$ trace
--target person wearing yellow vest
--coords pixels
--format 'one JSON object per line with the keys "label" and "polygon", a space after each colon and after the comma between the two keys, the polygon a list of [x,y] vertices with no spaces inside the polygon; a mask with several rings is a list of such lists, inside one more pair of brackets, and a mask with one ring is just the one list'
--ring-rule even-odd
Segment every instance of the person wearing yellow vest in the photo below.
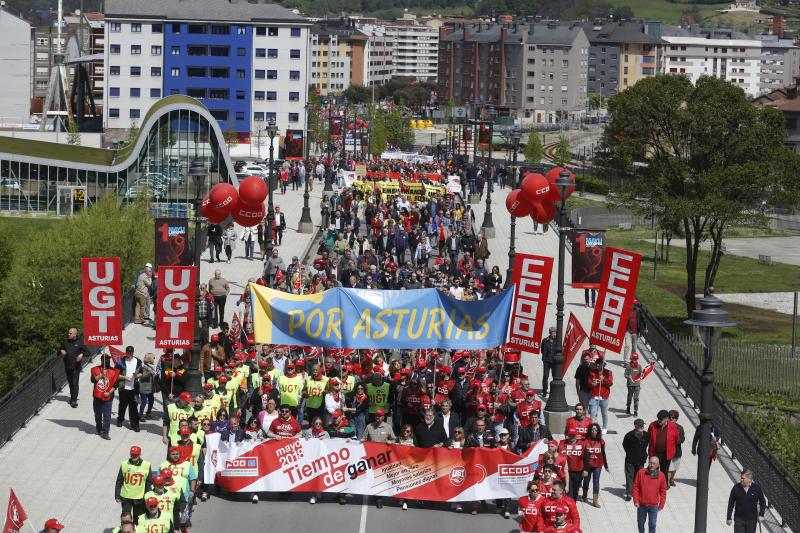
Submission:
{"label": "person wearing yellow vest", "polygon": [[375,371],[372,377],[371,382],[366,385],[366,391],[369,401],[369,422],[372,422],[375,414],[377,410],[388,412],[390,384],[384,382],[382,373]]}
{"label": "person wearing yellow vest", "polygon": [[[189,460],[185,460],[182,456],[180,446],[170,446],[168,450],[167,460],[161,463],[160,467],[162,470],[167,469],[171,471],[175,486],[183,490],[183,498],[188,507],[188,515],[186,519],[188,521],[191,516],[191,502],[193,502],[197,485],[197,472]],[[175,515],[177,525],[183,526],[182,520],[178,520],[179,515],[176,511]]]}
{"label": "person wearing yellow vest", "polygon": [[136,533],[173,533],[172,515],[168,513],[162,512],[159,508],[159,500],[152,497],[146,500],[146,512],[138,516]]}
{"label": "person wearing yellow vest", "polygon": [[290,361],[286,363],[286,374],[281,376],[278,381],[280,396],[281,407],[288,407],[294,416],[297,414],[302,391],[303,380],[302,376],[297,375],[295,371],[295,364]]}
{"label": "person wearing yellow vest", "polygon": [[136,533],[136,527],[133,520],[133,516],[129,513],[125,512],[120,515],[120,525],[112,529],[112,533]]}
{"label": "person wearing yellow vest", "polygon": [[193,410],[194,410],[193,417],[201,422],[204,420],[212,420],[213,411],[209,402],[208,406],[205,401],[206,397],[205,394],[199,394],[194,397]]}
{"label": "person wearing yellow vest", "polygon": [[[222,397],[217,393],[218,383],[219,382],[213,383],[208,380],[204,386],[204,391],[203,406],[209,408],[210,412],[209,420],[213,421],[217,419],[217,414],[221,408],[222,404]],[[196,416],[197,414],[197,408],[195,408]]]}
{"label": "person wearing yellow vest", "polygon": [[176,519],[185,508],[186,502],[186,496],[184,488],[175,483],[175,479],[170,468],[161,468],[160,475],[164,481],[165,491],[171,493],[171,497],[175,499],[176,503],[173,507],[173,523],[177,523]]}
{"label": "person wearing yellow vest", "polygon": [[135,445],[130,448],[129,459],[122,462],[117,476],[115,487],[115,501],[121,504],[123,513],[130,512],[136,517],[144,511],[144,494],[149,489],[151,482],[151,464],[141,458],[141,448]]}
{"label": "person wearing yellow vest", "polygon": [[342,392],[346,394],[351,393],[354,389],[357,381],[355,377],[352,373],[354,367],[350,364],[342,365],[342,373],[341,377],[342,387]]}
{"label": "person wearing yellow vest", "polygon": [[312,368],[312,373],[306,381],[303,391],[303,396],[305,399],[305,410],[307,415],[307,419],[311,421],[316,417],[321,417],[325,414],[324,401],[324,397],[328,382],[328,378],[322,374],[320,366],[316,363]]}
{"label": "person wearing yellow vest", "polygon": [[162,433],[162,441],[165,445],[169,445],[171,441],[177,434],[181,420],[186,420],[195,413],[192,404],[193,400],[191,394],[187,392],[182,392],[179,396],[177,402],[173,404],[168,404],[164,411],[164,415]]}
{"label": "person wearing yellow vest", "polygon": [[274,365],[272,358],[268,358],[266,361],[267,363],[267,372],[271,377],[272,383],[277,384],[282,373],[281,370]]}
{"label": "person wearing yellow vest", "polygon": [[151,498],[156,498],[159,502],[159,510],[169,517],[172,523],[174,511],[178,508],[178,513],[182,512],[184,504],[179,491],[175,490],[167,490],[166,483],[162,476],[157,475],[152,478],[153,488],[145,494],[145,501]]}
{"label": "person wearing yellow vest", "polygon": [[189,426],[179,429],[180,437],[176,444],[174,444],[180,448],[181,461],[189,461],[196,472],[201,472],[197,464],[202,464],[201,454],[202,446],[193,440],[193,434]]}

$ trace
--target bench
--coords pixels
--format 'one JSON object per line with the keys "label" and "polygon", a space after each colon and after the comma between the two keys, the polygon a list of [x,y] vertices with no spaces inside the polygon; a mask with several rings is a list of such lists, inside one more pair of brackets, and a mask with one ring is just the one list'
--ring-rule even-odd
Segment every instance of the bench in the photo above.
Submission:
{"label": "bench", "polygon": [[774,261],[772,260],[771,256],[767,255],[759,254],[758,258],[758,262],[763,264],[770,265],[774,265]]}

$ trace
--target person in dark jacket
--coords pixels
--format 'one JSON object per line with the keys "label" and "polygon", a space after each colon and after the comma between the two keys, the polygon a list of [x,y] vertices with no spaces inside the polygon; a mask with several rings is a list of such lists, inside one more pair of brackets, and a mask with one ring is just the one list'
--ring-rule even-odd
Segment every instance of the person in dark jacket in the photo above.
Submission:
{"label": "person in dark jacket", "polygon": [[548,392],[548,384],[551,367],[554,363],[556,348],[556,341],[557,327],[549,327],[549,336],[543,339],[540,346],[543,369],[542,382],[542,389],[541,396],[547,396]]}
{"label": "person in dark jacket", "polygon": [[82,359],[89,354],[88,348],[84,344],[81,336],[79,336],[77,328],[72,327],[68,331],[67,337],[62,343],[58,353],[63,360],[65,372],[70,393],[70,398],[69,402],[72,408],[77,408],[79,389],[79,381]]}
{"label": "person in dark jacket", "polygon": [[729,496],[726,520],[727,526],[734,525],[734,533],[755,533],[757,525],[763,522],[766,509],[766,500],[762,488],[757,484],[753,482],[753,473],[747,469],[741,472],[740,482],[734,485]]}
{"label": "person in dark jacket", "polygon": [[625,501],[630,501],[633,482],[639,469],[644,467],[648,457],[649,434],[644,428],[645,422],[641,419],[634,420],[634,429],[628,432],[623,439],[623,448],[625,452],[624,470],[625,472]]}
{"label": "person in dark jacket", "polygon": [[540,423],[540,413],[535,411],[531,413],[531,424],[526,427],[519,426],[517,443],[515,449],[517,454],[524,454],[530,446],[542,439],[549,441],[553,439],[551,432],[545,425]]}
{"label": "person in dark jacket", "polygon": [[214,263],[215,260],[219,262],[220,258],[219,256],[222,249],[222,227],[218,224],[209,224],[207,228],[208,245],[210,256],[210,263]]}
{"label": "person in dark jacket", "polygon": [[220,442],[233,442],[238,443],[252,438],[240,425],[240,421],[238,417],[231,417],[229,426],[220,432]]}
{"label": "person in dark jacket", "polygon": [[448,438],[441,422],[435,418],[433,409],[428,408],[424,410],[424,419],[415,428],[415,439],[418,447],[425,448],[442,447]]}

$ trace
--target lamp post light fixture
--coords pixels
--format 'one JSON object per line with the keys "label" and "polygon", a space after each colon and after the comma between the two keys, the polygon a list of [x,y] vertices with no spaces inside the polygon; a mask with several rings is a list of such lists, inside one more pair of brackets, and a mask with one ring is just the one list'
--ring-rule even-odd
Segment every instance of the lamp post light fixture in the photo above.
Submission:
{"label": "lamp post light fixture", "polygon": [[564,295],[565,250],[566,246],[565,216],[566,200],[569,190],[574,184],[570,177],[570,172],[564,169],[554,183],[560,193],[561,199],[558,210],[559,244],[558,277],[556,309],[556,326],[557,330],[554,361],[553,366],[553,376],[550,386],[550,394],[545,409],[545,414],[548,427],[563,428],[569,415],[569,409],[565,395],[565,385],[563,377],[564,370],[563,366],[564,360],[563,349]]}
{"label": "lamp post light fixture", "polygon": [[[204,162],[197,157],[191,163],[187,174],[195,181],[194,218],[194,254],[193,263],[197,270],[196,275],[195,291],[196,297],[195,302],[196,306],[200,295],[200,270],[202,251],[202,237],[201,230],[203,218],[200,211],[202,198],[202,191],[205,185],[206,177],[209,173]],[[199,323],[196,319],[194,330],[194,339],[191,362],[189,366],[189,375],[187,387],[191,392],[200,392],[202,382],[199,370],[199,355],[202,344],[201,332]]]}
{"label": "lamp post light fixture", "polygon": [[[511,285],[511,281],[513,276],[513,270],[515,259],[515,234],[516,218],[511,214],[510,221],[510,236],[508,256],[509,260],[506,274],[506,278],[504,286],[507,288]],[[510,138],[512,142],[513,150],[512,168],[514,183],[511,189],[519,188],[519,179],[517,179],[517,163],[518,151],[521,138],[521,132],[515,124],[510,133]]]}
{"label": "lamp post light fixture", "polygon": [[[303,196],[304,202],[298,226],[298,233],[313,233],[313,222],[310,214],[309,197],[310,199],[309,188],[309,181],[311,177],[310,169],[306,169],[304,180],[304,192]],[[309,103],[306,105],[307,117],[308,115],[308,111],[314,108],[314,104]],[[311,146],[308,142],[308,132],[307,130],[305,139],[307,143],[306,145]],[[304,153],[304,155],[308,161],[308,154]]]}
{"label": "lamp post light fixture", "polygon": [[270,140],[269,151],[269,171],[267,221],[267,237],[265,245],[266,258],[270,257],[274,247],[273,242],[275,236],[273,232],[274,211],[273,198],[273,191],[275,187],[274,170],[274,140],[278,133],[278,129],[274,120],[270,120],[266,130]]}
{"label": "lamp post light fixture", "polygon": [[736,326],[736,324],[722,307],[722,301],[713,295],[713,288],[711,292],[700,300],[700,308],[693,311],[691,319],[684,321],[686,325],[698,328],[700,340],[704,348],[704,363],[701,380],[701,396],[698,433],[698,453],[696,499],[695,512],[695,533],[706,533],[707,525],[708,498],[709,486],[709,472],[711,461],[711,424],[713,417],[714,376],[712,368],[714,349],[721,336],[723,328]]}

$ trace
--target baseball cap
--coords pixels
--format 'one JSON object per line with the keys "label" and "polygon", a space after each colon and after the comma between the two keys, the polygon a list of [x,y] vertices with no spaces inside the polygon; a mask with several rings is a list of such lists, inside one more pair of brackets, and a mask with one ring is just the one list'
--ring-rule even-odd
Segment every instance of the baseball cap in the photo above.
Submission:
{"label": "baseball cap", "polygon": [[225,369],[221,366],[216,366],[214,370],[216,374],[222,373],[224,370]]}
{"label": "baseball cap", "polygon": [[510,433],[508,429],[506,428],[502,428],[498,431],[498,435],[508,434]]}
{"label": "baseball cap", "polygon": [[461,374],[466,373],[466,368],[464,367],[460,367],[457,369],[457,373]]}
{"label": "baseball cap", "polygon": [[639,359],[639,355],[635,352],[631,354],[631,359]]}
{"label": "baseball cap", "polygon": [[577,432],[575,428],[571,428],[565,433],[568,435],[577,435]]}
{"label": "baseball cap", "polygon": [[183,401],[188,403],[192,402],[192,397],[190,393],[185,391],[179,395],[179,399]]}
{"label": "baseball cap", "polygon": [[637,427],[644,427],[645,423],[642,419],[636,419],[634,422],[634,426]]}
{"label": "baseball cap", "polygon": [[[62,530],[65,526],[59,522],[56,518],[50,518],[45,522],[44,527],[45,530],[50,529]],[[157,501],[156,499],[156,503],[157,505]]]}
{"label": "baseball cap", "polygon": [[204,388],[208,390],[212,390],[214,387],[213,383],[207,382],[204,386]]}
{"label": "baseball cap", "polygon": [[186,427],[179,429],[179,434],[182,435],[189,435],[191,434],[191,430],[187,427]]}
{"label": "baseball cap", "polygon": [[658,420],[662,420],[668,418],[669,416],[669,412],[666,410],[663,409],[658,412],[657,417]]}
{"label": "baseball cap", "polygon": [[535,390],[531,389],[530,389],[526,391],[526,396],[535,396]]}
{"label": "baseball cap", "polygon": [[148,262],[145,265],[145,267],[152,268],[152,264]]}
{"label": "baseball cap", "polygon": [[130,447],[130,456],[140,456],[141,454],[141,449],[139,446],[135,445]]}
{"label": "baseball cap", "polygon": [[214,342],[218,342],[219,340],[219,335],[217,334],[212,334],[210,338],[211,341]]}
{"label": "baseball cap", "polygon": [[477,410],[487,410],[487,406],[484,404],[480,404],[477,406]]}
{"label": "baseball cap", "polygon": [[339,383],[338,379],[334,378],[333,378],[328,382],[332,385],[339,385]]}
{"label": "baseball cap", "polygon": [[159,475],[157,475],[152,478],[152,481],[153,485],[164,485],[165,481],[163,477]]}
{"label": "baseball cap", "polygon": [[165,480],[170,479],[174,476],[173,475],[171,468],[165,467],[161,469],[160,474]]}
{"label": "baseball cap", "polygon": [[174,451],[180,452],[180,448],[177,446],[170,446],[168,449],[168,453],[169,453],[176,452]]}
{"label": "baseball cap", "polygon": [[554,446],[558,446],[558,441],[554,439],[550,441],[549,440],[549,444]]}
{"label": "baseball cap", "polygon": [[228,378],[225,376],[221,376],[219,379],[219,383],[224,384],[228,382]]}
{"label": "baseball cap", "polygon": [[484,366],[480,366],[479,368],[478,366],[478,371],[481,372],[486,372],[486,367]]}
{"label": "baseball cap", "polygon": [[383,374],[383,369],[380,365],[376,365],[374,366],[373,367],[373,372],[380,374]]}
{"label": "baseball cap", "polygon": [[151,497],[147,499],[146,503],[146,507],[150,508],[159,506],[159,502],[158,499],[154,497]]}
{"label": "baseball cap", "polygon": [[267,361],[263,360],[259,362],[259,367],[262,368],[267,368],[268,364],[267,365]]}
{"label": "baseball cap", "polygon": [[384,416],[385,414],[386,413],[382,410],[378,409],[379,410],[376,410],[375,414],[378,415]]}

